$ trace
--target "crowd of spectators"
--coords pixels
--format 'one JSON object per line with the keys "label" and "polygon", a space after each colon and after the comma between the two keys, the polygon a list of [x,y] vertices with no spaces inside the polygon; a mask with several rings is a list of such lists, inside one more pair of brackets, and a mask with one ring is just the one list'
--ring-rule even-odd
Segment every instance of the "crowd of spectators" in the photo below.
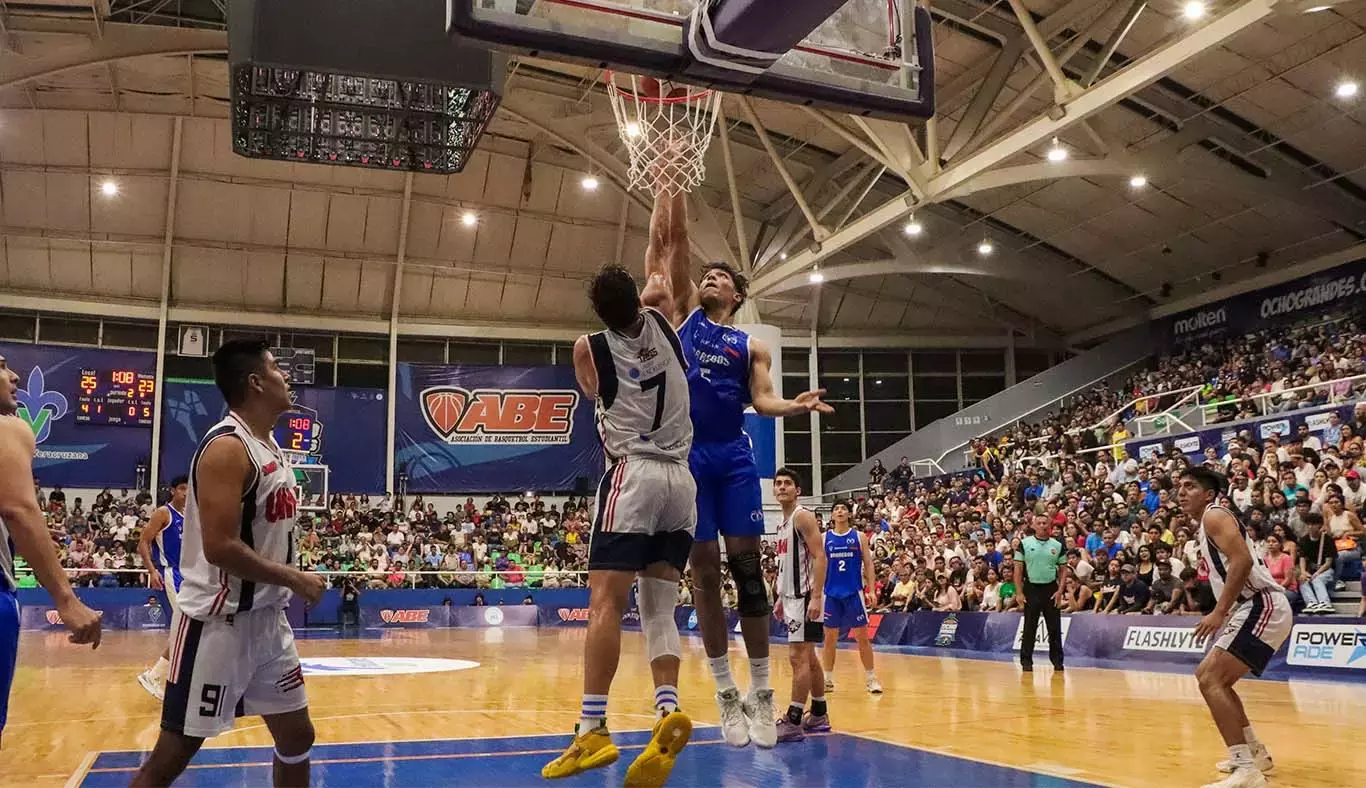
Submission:
{"label": "crowd of spectators", "polygon": [[[1065,590],[1068,612],[1196,614],[1214,606],[1195,540],[1199,527],[1176,506],[1176,479],[1189,463],[1202,463],[1227,475],[1231,486],[1220,502],[1236,511],[1255,538],[1258,551],[1299,610],[1310,615],[1332,612],[1331,595],[1360,573],[1364,503],[1366,404],[1359,404],[1348,423],[1333,414],[1318,431],[1301,424],[1294,434],[1256,440],[1251,429],[1240,429],[1223,448],[1188,457],[1168,442],[1165,451],[1144,459],[1131,457],[1120,444],[1129,438],[1123,419],[1166,408],[1193,386],[1201,386],[1200,399],[1220,422],[1366,398],[1362,381],[1343,380],[1366,372],[1366,339],[1355,317],[1340,317],[1318,323],[1202,344],[1161,358],[1119,388],[1100,386],[1070,402],[1040,424],[1022,425],[1004,439],[975,441],[976,468],[970,475],[919,481],[905,457],[897,468],[873,468],[868,495],[855,501],[857,525],[869,533],[878,567],[878,605],[885,610],[1014,610],[1022,604],[1014,582],[1013,557],[1032,513],[1050,516],[1073,569]],[[1264,406],[1218,404],[1266,394]],[[1123,404],[1139,399],[1116,417]],[[1366,618],[1366,601],[1356,613]]]}
{"label": "crowd of spectators", "polygon": [[[35,496],[46,517],[48,527],[59,547],[59,556],[74,585],[81,587],[145,587],[147,583],[138,549],[138,538],[153,509],[152,497],[146,493],[132,493],[124,488],[117,496],[106,487],[88,503],[78,496],[69,501],[65,491],[58,485],[45,492],[39,481],[35,481]],[[21,558],[16,558],[17,579],[21,587],[35,587],[36,581]]]}

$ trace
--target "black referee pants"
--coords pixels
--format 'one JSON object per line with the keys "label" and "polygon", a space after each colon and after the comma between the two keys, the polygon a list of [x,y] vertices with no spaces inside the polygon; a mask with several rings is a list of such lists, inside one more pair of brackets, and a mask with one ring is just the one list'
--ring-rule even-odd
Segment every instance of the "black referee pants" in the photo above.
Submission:
{"label": "black referee pants", "polygon": [[1043,616],[1049,640],[1049,654],[1052,664],[1056,667],[1063,666],[1063,639],[1061,631],[1061,613],[1054,603],[1054,596],[1058,589],[1057,581],[1041,584],[1025,581],[1024,586],[1024,619],[1020,659],[1021,665],[1025,667],[1032,667],[1034,650],[1039,618]]}

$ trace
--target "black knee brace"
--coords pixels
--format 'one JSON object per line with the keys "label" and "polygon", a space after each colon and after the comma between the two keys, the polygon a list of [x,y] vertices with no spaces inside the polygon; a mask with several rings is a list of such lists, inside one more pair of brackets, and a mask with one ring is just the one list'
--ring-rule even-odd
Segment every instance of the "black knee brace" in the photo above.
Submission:
{"label": "black knee brace", "polygon": [[766,617],[771,615],[773,608],[767,594],[761,567],[761,555],[757,549],[729,556],[727,560],[737,590],[738,604],[738,612],[741,617]]}

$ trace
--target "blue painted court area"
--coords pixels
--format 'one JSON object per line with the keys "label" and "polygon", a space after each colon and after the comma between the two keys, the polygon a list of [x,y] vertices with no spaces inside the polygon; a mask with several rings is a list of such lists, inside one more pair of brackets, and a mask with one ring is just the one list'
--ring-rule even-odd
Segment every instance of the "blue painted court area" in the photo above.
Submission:
{"label": "blue painted court area", "polygon": [[[764,786],[937,786],[1009,788],[1068,788],[1090,784],[949,756],[839,733],[814,736],[767,751],[752,746],[737,750],[724,744],[716,727],[697,728],[668,782],[670,786]],[[313,784],[317,786],[497,786],[552,785],[539,777],[540,766],[560,753],[568,737],[543,735],[522,737],[317,745],[313,751]],[[257,786],[270,784],[271,748],[265,747],[203,749],[177,786]],[[648,743],[649,731],[637,731],[614,734],[623,756],[614,766],[552,783],[566,788],[622,784],[628,764]],[[145,754],[138,752],[106,752],[99,755],[80,785],[93,787],[126,785]]]}

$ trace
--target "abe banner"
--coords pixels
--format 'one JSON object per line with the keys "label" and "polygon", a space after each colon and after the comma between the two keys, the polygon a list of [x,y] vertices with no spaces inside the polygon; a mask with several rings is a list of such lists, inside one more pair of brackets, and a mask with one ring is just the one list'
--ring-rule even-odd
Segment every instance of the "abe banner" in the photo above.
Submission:
{"label": "abe banner", "polygon": [[1164,342],[1180,344],[1221,336],[1243,334],[1316,313],[1339,309],[1366,295],[1366,259],[1360,259],[1331,269],[1273,286],[1235,296],[1169,317],[1158,323]]}
{"label": "abe banner", "polygon": [[397,374],[395,465],[408,476],[408,491],[416,493],[456,493],[519,490],[574,490],[584,480],[591,489],[603,471],[603,455],[594,426],[593,404],[578,391],[572,367],[446,366],[399,363]]}
{"label": "abe banner", "polygon": [[[384,390],[362,388],[298,387],[294,389],[295,405],[276,428],[276,438],[283,448],[307,455],[315,462],[328,466],[331,492],[382,494],[385,488],[383,459],[386,445],[386,408]],[[202,436],[228,413],[226,404],[216,386],[211,383],[173,381],[165,383],[160,474],[163,483],[176,475],[188,473],[191,459]],[[309,426],[308,435],[298,435],[286,429],[290,416],[301,416]]]}
{"label": "abe banner", "polygon": [[33,473],[43,487],[130,488],[135,485],[137,464],[150,458],[151,435],[150,414],[137,413],[127,424],[95,423],[94,418],[78,422],[81,406],[103,408],[115,399],[102,389],[114,379],[127,379],[130,387],[142,385],[152,390],[135,392],[136,397],[119,407],[142,407],[135,403],[154,397],[155,354],[147,352],[25,344],[0,343],[0,353],[18,376],[18,417],[31,427],[37,444]]}

